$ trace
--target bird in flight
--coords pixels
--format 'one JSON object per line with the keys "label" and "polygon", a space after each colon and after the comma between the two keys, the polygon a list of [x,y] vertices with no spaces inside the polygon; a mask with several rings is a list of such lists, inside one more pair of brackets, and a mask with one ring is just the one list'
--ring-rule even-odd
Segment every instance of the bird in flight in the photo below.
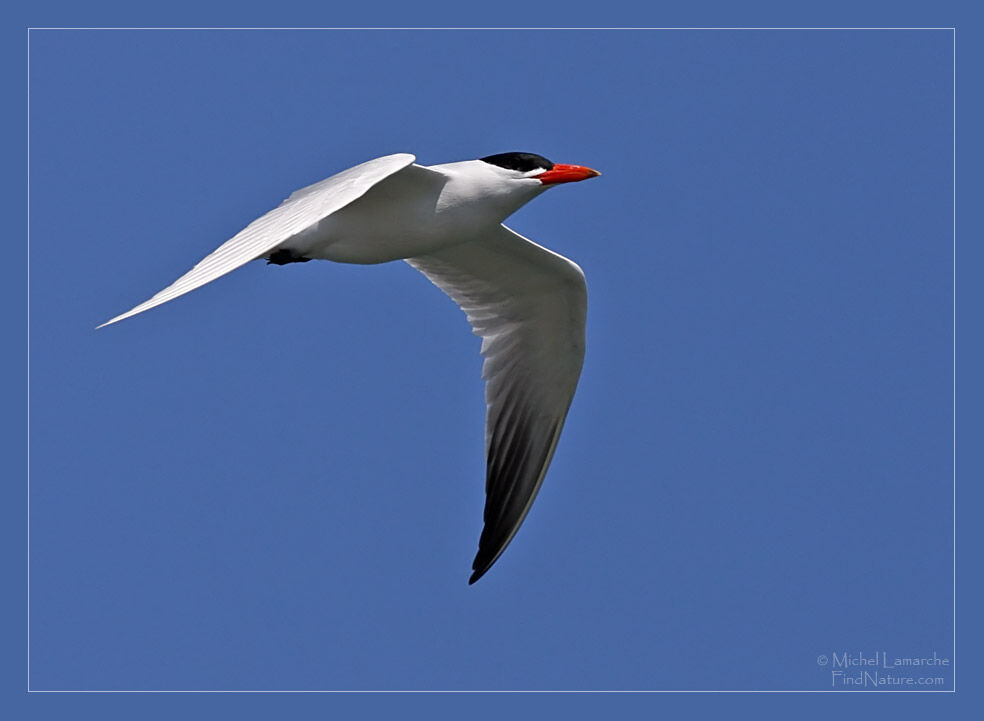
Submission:
{"label": "bird in flight", "polygon": [[255,259],[278,265],[316,259],[365,265],[404,259],[462,308],[475,334],[481,337],[487,411],[485,433],[487,465],[484,523],[469,585],[485,574],[507,547],[528,513],[549,466],[580,375],[585,345],[586,286],[583,272],[574,262],[525,238],[501,224],[507,217],[549,188],[601,175],[584,166],[556,164],[534,153],[508,152],[473,160],[429,166],[417,165],[413,154],[393,154],[365,162],[291,194],[280,206],[261,216],[156,295],[98,327],[112,324],[181,296]]}

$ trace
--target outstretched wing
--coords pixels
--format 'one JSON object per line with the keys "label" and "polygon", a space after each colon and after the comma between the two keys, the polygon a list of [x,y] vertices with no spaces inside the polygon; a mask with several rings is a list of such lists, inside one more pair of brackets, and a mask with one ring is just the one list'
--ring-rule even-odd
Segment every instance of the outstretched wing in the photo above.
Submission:
{"label": "outstretched wing", "polygon": [[206,257],[172,284],[146,301],[98,326],[100,328],[150,309],[198,288],[243,265],[269,252],[288,239],[359,198],[376,184],[413,163],[415,159],[414,155],[401,153],[382,157],[361,164],[294,192],[278,207],[257,219]]}
{"label": "outstretched wing", "polygon": [[586,287],[582,270],[573,262],[526,239],[502,225],[483,236],[430,255],[412,258],[407,261],[455,301],[465,312],[475,334],[482,338],[483,376],[486,382],[486,427],[487,470],[484,526],[469,583],[477,581],[501,555],[528,513],[549,466],[577,384],[583,362],[586,307]]}

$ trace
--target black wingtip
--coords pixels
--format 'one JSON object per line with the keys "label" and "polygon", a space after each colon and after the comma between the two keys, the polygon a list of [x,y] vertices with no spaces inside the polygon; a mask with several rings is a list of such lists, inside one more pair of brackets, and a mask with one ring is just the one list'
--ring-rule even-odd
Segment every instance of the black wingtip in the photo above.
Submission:
{"label": "black wingtip", "polygon": [[473,572],[469,579],[468,584],[472,585],[484,576],[494,564],[497,557],[489,561],[483,558],[480,563],[479,558],[477,556],[472,566]]}

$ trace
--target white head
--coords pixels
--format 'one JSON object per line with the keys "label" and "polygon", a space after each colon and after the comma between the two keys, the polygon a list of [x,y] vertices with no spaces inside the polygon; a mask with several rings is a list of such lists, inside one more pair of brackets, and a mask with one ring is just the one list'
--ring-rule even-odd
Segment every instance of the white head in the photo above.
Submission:
{"label": "white head", "polygon": [[597,171],[583,166],[556,164],[537,154],[521,152],[508,152],[484,157],[480,159],[446,164],[431,167],[450,176],[444,200],[454,205],[480,205],[491,214],[493,221],[500,222],[531,200],[546,190],[558,184],[581,181],[601,174]]}

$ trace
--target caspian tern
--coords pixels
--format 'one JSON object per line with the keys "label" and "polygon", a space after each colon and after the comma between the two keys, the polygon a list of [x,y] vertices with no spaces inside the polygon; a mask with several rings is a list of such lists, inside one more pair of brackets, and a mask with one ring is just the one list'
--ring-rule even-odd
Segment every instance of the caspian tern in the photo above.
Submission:
{"label": "caspian tern", "polygon": [[486,382],[486,498],[483,529],[469,584],[476,582],[502,554],[528,513],[549,466],[580,375],[585,345],[586,286],[583,272],[574,262],[534,243],[501,224],[509,215],[554,185],[584,180],[601,174],[584,166],[556,164],[533,153],[509,152],[474,160],[430,166],[417,165],[412,154],[395,154],[371,160],[292,193],[280,206],[258,218],[158,294],[98,327],[114,323],[181,296],[255,259],[279,265],[316,259],[365,265],[404,259],[450,297],[466,314],[474,333],[482,338],[483,376]]}

